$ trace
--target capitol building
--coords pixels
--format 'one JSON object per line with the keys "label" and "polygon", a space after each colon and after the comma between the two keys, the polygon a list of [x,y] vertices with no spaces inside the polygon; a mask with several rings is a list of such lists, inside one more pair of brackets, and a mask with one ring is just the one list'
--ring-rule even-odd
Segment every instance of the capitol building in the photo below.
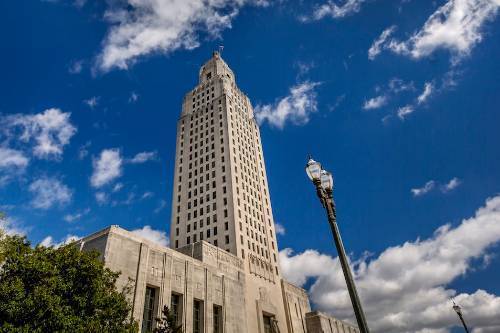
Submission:
{"label": "capitol building", "polygon": [[306,291],[284,280],[278,262],[278,247],[259,129],[254,117],[250,99],[237,87],[235,75],[217,51],[199,70],[199,83],[185,95],[178,123],[172,198],[172,213],[170,225],[170,248],[161,246],[114,225],[86,237],[79,242],[82,250],[98,250],[107,268],[122,272],[117,282],[118,289],[131,286],[129,297],[134,319],[138,321],[142,332],[152,332],[165,304],[170,308],[184,333],[357,333],[358,329],[352,325],[317,311],[312,311]]}

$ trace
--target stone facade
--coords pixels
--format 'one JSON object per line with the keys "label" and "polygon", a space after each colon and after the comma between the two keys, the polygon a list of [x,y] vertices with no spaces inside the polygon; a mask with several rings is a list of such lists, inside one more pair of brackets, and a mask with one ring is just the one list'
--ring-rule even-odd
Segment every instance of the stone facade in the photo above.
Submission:
{"label": "stone facade", "polygon": [[327,333],[359,333],[359,330],[354,326],[350,324],[327,315],[318,311],[314,311],[306,314],[306,318],[307,328],[308,332]]}
{"label": "stone facade", "polygon": [[[279,303],[262,288],[256,300],[247,294],[247,278],[242,259],[203,240],[176,250],[158,245],[117,226],[111,226],[84,238],[77,243],[83,251],[98,250],[105,265],[112,270],[122,272],[117,281],[118,290],[127,290],[127,296],[132,307],[133,316],[139,323],[142,332],[149,332],[154,325],[154,318],[160,317],[164,304],[177,311],[178,325],[182,325],[184,333],[325,333],[359,333],[355,327],[339,320],[318,312],[312,312],[306,291],[283,280],[278,281],[281,293]],[[284,330],[278,325],[268,328],[263,321],[263,315],[274,315],[277,311],[275,304],[284,303]],[[147,302],[148,290],[155,290],[150,318],[151,326],[147,325]],[[202,303],[198,332],[194,327],[195,317],[194,302]],[[260,315],[257,319],[247,312],[248,303],[252,304]],[[249,328],[248,321],[261,322],[255,325],[255,329]],[[215,315],[215,308],[220,309],[220,316]],[[177,297],[178,306],[173,305],[174,297]]]}
{"label": "stone facade", "polygon": [[[312,313],[307,292],[283,280],[278,263],[278,248],[259,131],[250,101],[237,87],[234,73],[215,51],[212,58],[200,68],[198,85],[185,96],[177,128],[177,136],[170,233],[170,248],[161,247],[115,225],[80,240],[82,250],[94,249],[100,252],[106,266],[121,273],[117,283],[119,289],[128,288],[134,317],[140,324],[141,332],[151,332],[164,304],[173,309],[179,324],[185,333],[293,333],[356,332],[355,328],[332,318],[316,312]],[[339,331],[336,327],[339,323],[350,330]],[[338,331],[326,329],[334,326]]]}

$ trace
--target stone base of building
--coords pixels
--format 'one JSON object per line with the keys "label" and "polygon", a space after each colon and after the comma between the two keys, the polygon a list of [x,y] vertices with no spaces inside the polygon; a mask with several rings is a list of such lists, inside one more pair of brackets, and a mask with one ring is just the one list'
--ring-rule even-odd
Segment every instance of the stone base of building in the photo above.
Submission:
{"label": "stone base of building", "polygon": [[[319,312],[311,312],[310,303],[306,291],[283,280],[279,281],[283,299],[278,302],[270,298],[265,289],[259,289],[258,295],[246,295],[246,284],[253,279],[247,279],[242,260],[235,256],[203,240],[176,250],[158,245],[117,226],[111,226],[78,241],[82,250],[98,250],[106,266],[112,270],[122,272],[117,281],[117,289],[125,291],[132,307],[132,315],[138,322],[142,332],[151,332],[155,325],[155,318],[160,317],[162,308],[166,305],[174,312],[178,324],[182,325],[184,333],[348,333],[360,332],[356,327]],[[278,310],[274,304],[284,304],[286,323],[280,323],[276,321]],[[255,304],[259,318],[249,318],[246,310],[248,304]],[[257,327],[258,332],[249,332],[248,327]],[[248,325],[255,322],[259,325]]]}

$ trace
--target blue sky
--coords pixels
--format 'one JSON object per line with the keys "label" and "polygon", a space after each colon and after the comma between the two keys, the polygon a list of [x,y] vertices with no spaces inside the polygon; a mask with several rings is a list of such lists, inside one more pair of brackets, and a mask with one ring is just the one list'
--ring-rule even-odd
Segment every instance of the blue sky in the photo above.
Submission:
{"label": "blue sky", "polygon": [[456,297],[476,332],[500,332],[499,242],[500,238],[500,112],[500,22],[498,15],[499,0],[385,1],[378,0],[318,1],[265,1],[261,0],[179,1],[38,1],[1,3],[0,108],[0,208],[10,217],[3,227],[12,232],[25,233],[34,243],[57,244],[71,237],[81,237],[115,223],[165,244],[169,225],[176,123],[184,94],[196,84],[199,68],[219,46],[224,44],[223,57],[236,74],[238,85],[250,97],[259,119],[275,219],[284,229],[279,238],[282,270],[288,279],[307,288],[316,307],[348,320],[351,314],[327,222],[303,169],[309,153],[335,175],[338,217],[343,239],[354,263],[358,283],[372,329],[379,332],[452,332],[457,321],[447,297]]}

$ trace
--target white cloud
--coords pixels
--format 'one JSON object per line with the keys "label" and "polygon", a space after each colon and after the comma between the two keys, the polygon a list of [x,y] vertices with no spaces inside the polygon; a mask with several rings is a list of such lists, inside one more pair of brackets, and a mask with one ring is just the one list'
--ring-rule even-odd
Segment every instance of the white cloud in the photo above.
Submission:
{"label": "white cloud", "polygon": [[404,120],[407,116],[415,111],[414,107],[410,105],[405,105],[407,106],[401,107],[399,108],[397,112],[398,117],[402,120]]}
{"label": "white cloud", "polygon": [[88,148],[90,147],[91,143],[90,141],[87,141],[84,145],[80,146],[79,150],[78,151],[78,158],[81,160],[88,156],[89,152]]}
{"label": "white cloud", "polygon": [[23,227],[21,223],[16,219],[12,217],[8,216],[6,217],[0,217],[0,229],[8,235],[26,235],[27,231],[28,231],[27,228]]}
{"label": "white cloud", "polygon": [[427,182],[426,183],[423,187],[419,188],[415,188],[411,189],[411,192],[415,197],[424,195],[425,194],[426,194],[432,190],[433,190],[436,184],[437,183],[433,180],[431,180]]}
{"label": "white cloud", "polygon": [[428,82],[426,82],[424,86],[424,90],[423,91],[417,98],[417,103],[420,104],[425,103],[429,97],[430,97],[434,90],[434,87],[432,83]]}
{"label": "white cloud", "polygon": [[269,124],[278,128],[283,128],[286,122],[290,121],[295,124],[304,124],[308,122],[310,113],[317,112],[317,95],[314,88],[320,84],[317,82],[309,82],[307,81],[290,88],[290,94],[271,105],[258,105],[255,109],[255,116],[259,124],[261,124],[265,121],[269,121]]}
{"label": "white cloud", "polygon": [[78,220],[79,220],[90,212],[90,208],[88,208],[82,211],[72,214],[67,214],[63,217],[64,221],[69,222],[67,223],[72,223]]}
{"label": "white cloud", "polygon": [[396,29],[396,26],[391,26],[383,31],[379,37],[374,41],[368,52],[368,57],[370,60],[374,60],[376,56],[380,53],[384,45],[387,40],[393,33]]}
{"label": "white cloud", "polygon": [[[451,307],[449,297],[453,297],[463,309],[469,323],[474,323],[475,332],[486,332],[490,329],[500,326],[500,298],[481,289],[467,293],[460,293],[447,287],[451,282],[473,270],[472,264],[487,257],[489,249],[500,241],[500,195],[487,200],[485,205],[477,210],[475,216],[464,220],[455,228],[445,225],[436,230],[433,236],[423,240],[418,239],[401,245],[388,248],[375,258],[363,258],[352,264],[357,287],[372,331],[388,333],[433,332],[449,332],[450,327],[459,325],[456,315]],[[310,279],[314,279],[309,291],[313,302],[319,309],[344,319],[353,319],[352,309],[338,259],[310,250],[294,255],[290,248],[280,251],[280,265],[285,278],[302,286]]]}
{"label": "white cloud", "polygon": [[313,16],[314,19],[318,20],[324,18],[324,17],[341,18],[354,14],[360,11],[362,4],[367,0],[345,0],[342,5],[338,5],[337,3],[332,0],[328,0],[328,1],[315,9]]}
{"label": "white cloud", "polygon": [[97,188],[101,187],[111,182],[122,175],[122,166],[123,160],[120,151],[117,149],[106,149],[101,152],[99,158],[93,160],[93,173],[91,177],[91,185]]}
{"label": "white cloud", "polygon": [[70,65],[68,71],[71,74],[80,74],[83,68],[83,60],[75,60],[77,61],[73,61]]}
{"label": "white cloud", "polygon": [[60,246],[69,244],[70,243],[78,240],[82,238],[80,237],[75,235],[69,234],[62,239],[58,242],[55,241],[52,236],[48,236],[43,239],[39,244],[40,246],[49,247],[59,248]]}
{"label": "white cloud", "polygon": [[124,187],[123,183],[120,182],[116,184],[115,185],[112,190],[112,192],[118,192]]}
{"label": "white cloud", "polygon": [[157,214],[161,212],[162,210],[166,208],[167,204],[168,203],[164,200],[160,200],[157,207],[155,208],[154,213]]}
{"label": "white cloud", "polygon": [[107,194],[104,192],[96,192],[95,195],[96,200],[99,205],[105,204],[107,202],[108,198]]}
{"label": "white cloud", "polygon": [[275,231],[277,235],[285,235],[286,231],[285,227],[281,224],[279,223],[275,223]]}
{"label": "white cloud", "polygon": [[0,147],[0,169],[22,169],[26,168],[29,163],[29,158],[24,155],[21,151],[5,148]]}
{"label": "white cloud", "polygon": [[370,99],[364,103],[363,108],[364,110],[368,110],[377,109],[383,106],[387,103],[388,98],[384,95],[381,95]]}
{"label": "white cloud", "polygon": [[94,96],[90,98],[83,101],[84,105],[85,104],[92,109],[94,109],[99,103],[99,101],[100,97]]}
{"label": "white cloud", "polygon": [[449,192],[457,188],[457,187],[461,185],[461,180],[456,177],[453,177],[448,183],[443,185],[441,188],[441,190],[445,193]]}
{"label": "white cloud", "polygon": [[[424,195],[435,189],[438,185],[437,181],[431,180],[430,180],[423,186],[424,187],[411,189],[411,192],[415,197]],[[441,192],[446,193],[452,191],[461,185],[461,180],[456,177],[455,177],[445,184],[438,186],[441,191]]]}
{"label": "white cloud", "polygon": [[384,47],[389,49],[396,53],[407,55],[415,59],[422,58],[428,56],[438,49],[447,49],[452,53],[454,62],[469,54],[473,47],[482,40],[483,27],[486,22],[491,20],[496,16],[500,4],[500,0],[448,0],[445,4],[438,8],[427,20],[421,30],[415,33],[407,40],[402,42],[394,39],[385,42]]}
{"label": "white cloud", "polygon": [[414,91],[415,87],[413,81],[407,82],[399,78],[393,78],[389,81],[388,86],[388,88],[392,93],[397,94],[401,92],[408,91]]}
{"label": "white cloud", "polygon": [[150,198],[154,196],[154,193],[149,191],[148,191],[144,193],[141,198],[143,200]]}
{"label": "white cloud", "polygon": [[132,233],[149,240],[159,245],[164,246],[168,246],[169,244],[169,240],[166,234],[166,232],[160,230],[156,230],[152,229],[149,225],[147,225],[140,229],[138,229],[132,230]]}
{"label": "white cloud", "polygon": [[128,102],[130,103],[134,103],[139,99],[139,95],[135,92],[132,92],[129,98]]}
{"label": "white cloud", "polygon": [[103,49],[97,59],[96,64],[101,71],[108,71],[114,68],[126,69],[141,56],[157,53],[169,53],[179,49],[193,49],[199,46],[199,34],[207,35],[211,38],[217,38],[224,29],[230,28],[232,19],[237,15],[240,8],[246,4],[261,5],[267,5],[267,0],[212,0],[208,1],[190,0],[174,0],[168,1],[146,0],[126,0],[117,2],[111,2],[109,7],[105,14],[105,18],[111,25],[103,44]]}
{"label": "white cloud", "polygon": [[38,179],[30,184],[29,189],[33,196],[32,202],[31,203],[34,208],[43,209],[48,209],[56,205],[61,206],[70,202],[72,198],[72,191],[64,184],[56,178],[50,178],[45,177]]}
{"label": "white cloud", "polygon": [[158,159],[157,158],[157,152],[141,152],[137,154],[133,157],[133,158],[129,160],[129,162],[135,164],[139,164],[154,160]]}
{"label": "white cloud", "polygon": [[58,158],[62,155],[64,146],[69,144],[71,137],[75,134],[77,130],[70,122],[70,113],[65,113],[56,108],[46,110],[42,113],[31,115],[16,114],[6,117],[4,120],[7,132],[11,128],[21,127],[23,129],[20,138],[23,142],[28,142],[33,139],[36,143],[33,148],[33,152],[36,157],[45,159],[52,158]]}

